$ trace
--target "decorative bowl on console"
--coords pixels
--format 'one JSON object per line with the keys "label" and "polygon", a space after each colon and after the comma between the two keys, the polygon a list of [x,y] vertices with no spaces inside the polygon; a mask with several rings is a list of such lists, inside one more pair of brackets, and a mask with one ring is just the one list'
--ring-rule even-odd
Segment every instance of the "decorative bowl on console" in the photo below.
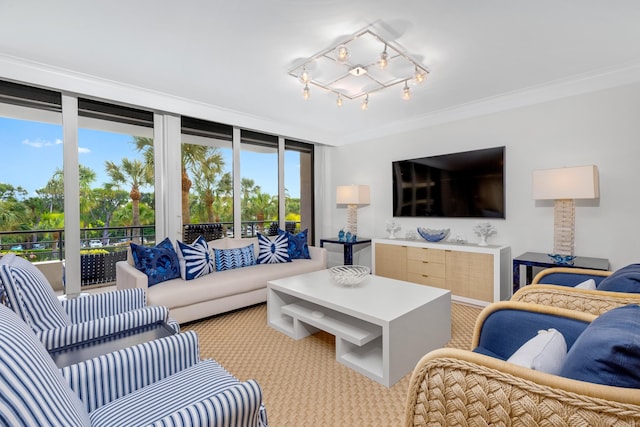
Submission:
{"label": "decorative bowl on console", "polygon": [[438,242],[443,240],[449,235],[450,229],[431,229],[422,227],[418,227],[417,230],[421,237],[430,242]]}
{"label": "decorative bowl on console", "polygon": [[354,286],[360,283],[370,275],[370,268],[366,266],[354,265],[342,265],[329,268],[329,274],[332,281],[342,286],[349,287]]}

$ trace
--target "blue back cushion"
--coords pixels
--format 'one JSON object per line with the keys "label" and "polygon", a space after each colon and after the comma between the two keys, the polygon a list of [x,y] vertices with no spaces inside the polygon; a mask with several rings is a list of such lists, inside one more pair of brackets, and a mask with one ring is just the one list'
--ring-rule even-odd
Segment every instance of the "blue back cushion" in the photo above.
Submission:
{"label": "blue back cushion", "polygon": [[491,313],[482,324],[478,347],[473,351],[506,360],[529,339],[537,335],[538,330],[553,328],[559,331],[564,337],[568,348],[572,345],[590,323],[559,316],[522,310],[504,309]]}
{"label": "blue back cushion", "polygon": [[50,356],[27,325],[6,307],[0,305],[0,374],[0,426],[90,426],[86,410],[75,393],[69,388]]}
{"label": "blue back cushion", "polygon": [[308,229],[296,234],[291,233],[282,229],[278,229],[278,235],[286,235],[288,239],[288,252],[291,259],[311,259],[308,247],[307,240]]}
{"label": "blue back cushion", "polygon": [[640,293],[640,264],[631,264],[614,272],[603,280],[597,285],[597,290],[633,293]]}
{"label": "blue back cushion", "polygon": [[148,276],[148,286],[152,286],[167,280],[178,278],[180,277],[180,267],[177,254],[169,238],[168,237],[154,247],[147,247],[131,243],[131,249],[134,262],[136,268],[144,273]]}
{"label": "blue back cushion", "polygon": [[569,273],[559,272],[554,273],[549,273],[542,277],[539,283],[542,284],[550,284],[562,286],[566,286],[573,287],[589,279],[593,279],[596,284],[602,281],[605,278],[602,276],[596,276],[588,274]]}
{"label": "blue back cushion", "polygon": [[569,350],[561,371],[559,375],[568,378],[589,382],[619,387],[640,389],[640,306],[635,304],[616,308],[601,315],[592,322]]}
{"label": "blue back cushion", "polygon": [[28,261],[13,254],[7,254],[0,259],[0,279],[5,290],[10,307],[34,330],[48,330],[71,325],[71,321],[49,283],[40,270]]}

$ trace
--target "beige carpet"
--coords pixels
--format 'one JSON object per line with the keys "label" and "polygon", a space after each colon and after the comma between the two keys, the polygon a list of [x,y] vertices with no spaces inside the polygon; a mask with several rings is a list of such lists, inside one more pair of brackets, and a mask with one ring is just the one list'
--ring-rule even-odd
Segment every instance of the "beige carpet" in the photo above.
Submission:
{"label": "beige carpet", "polygon": [[[391,388],[387,388],[339,363],[335,359],[334,336],[322,332],[297,341],[267,326],[265,303],[247,309],[184,325],[182,331],[193,330],[199,333],[202,357],[215,359],[242,381],[253,377],[262,386],[270,427],[291,426],[346,426],[350,427],[393,426],[403,425],[404,407],[410,376],[410,372]],[[481,309],[454,303],[452,307],[452,339],[446,346],[469,349],[474,323]],[[426,329],[437,325],[425,325]]]}

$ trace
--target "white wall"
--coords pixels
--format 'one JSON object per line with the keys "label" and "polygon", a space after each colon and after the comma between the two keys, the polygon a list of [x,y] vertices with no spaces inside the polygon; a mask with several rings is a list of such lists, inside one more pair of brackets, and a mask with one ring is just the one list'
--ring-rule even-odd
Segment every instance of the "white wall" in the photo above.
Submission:
{"label": "white wall", "polygon": [[[392,216],[391,161],[506,145],[506,220],[490,220],[499,233],[489,238],[489,244],[510,244],[513,257],[528,251],[550,253],[553,249],[553,202],[532,201],[531,178],[532,170],[568,166],[597,164],[600,174],[600,199],[596,201],[576,201],[576,218],[575,255],[608,258],[612,270],[640,260],[640,166],[640,84],[633,84],[483,116],[435,126],[390,137],[339,147],[326,148],[326,175],[318,174],[324,185],[326,197],[317,204],[322,220],[319,236],[334,236],[346,223],[346,209],[337,208],[335,202],[335,186],[349,184],[369,184],[371,188],[371,205],[358,209],[358,228],[360,236],[382,237],[386,235],[385,224]],[[396,218],[402,225],[401,236],[408,229],[423,226],[433,228],[451,228],[451,234],[463,233],[469,242],[479,241],[471,228],[482,220],[474,219]],[[370,266],[370,250],[358,252],[355,262]]]}

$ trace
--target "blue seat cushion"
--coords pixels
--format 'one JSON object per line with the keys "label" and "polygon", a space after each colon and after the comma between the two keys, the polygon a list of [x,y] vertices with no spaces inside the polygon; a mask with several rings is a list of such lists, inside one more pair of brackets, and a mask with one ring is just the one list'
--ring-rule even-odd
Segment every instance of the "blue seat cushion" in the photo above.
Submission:
{"label": "blue seat cushion", "polygon": [[589,279],[593,279],[595,281],[596,285],[605,278],[601,276],[596,276],[589,274],[575,273],[555,272],[544,275],[540,280],[539,284],[551,284],[560,286],[564,286],[573,287]]}
{"label": "blue seat cushion", "polygon": [[640,264],[631,264],[616,271],[596,285],[598,290],[632,293],[640,293]]}
{"label": "blue seat cushion", "polygon": [[569,378],[594,383],[619,387],[634,388],[640,388],[640,305],[634,304],[613,309],[601,315],[593,321],[579,337],[569,351],[559,375]]}

